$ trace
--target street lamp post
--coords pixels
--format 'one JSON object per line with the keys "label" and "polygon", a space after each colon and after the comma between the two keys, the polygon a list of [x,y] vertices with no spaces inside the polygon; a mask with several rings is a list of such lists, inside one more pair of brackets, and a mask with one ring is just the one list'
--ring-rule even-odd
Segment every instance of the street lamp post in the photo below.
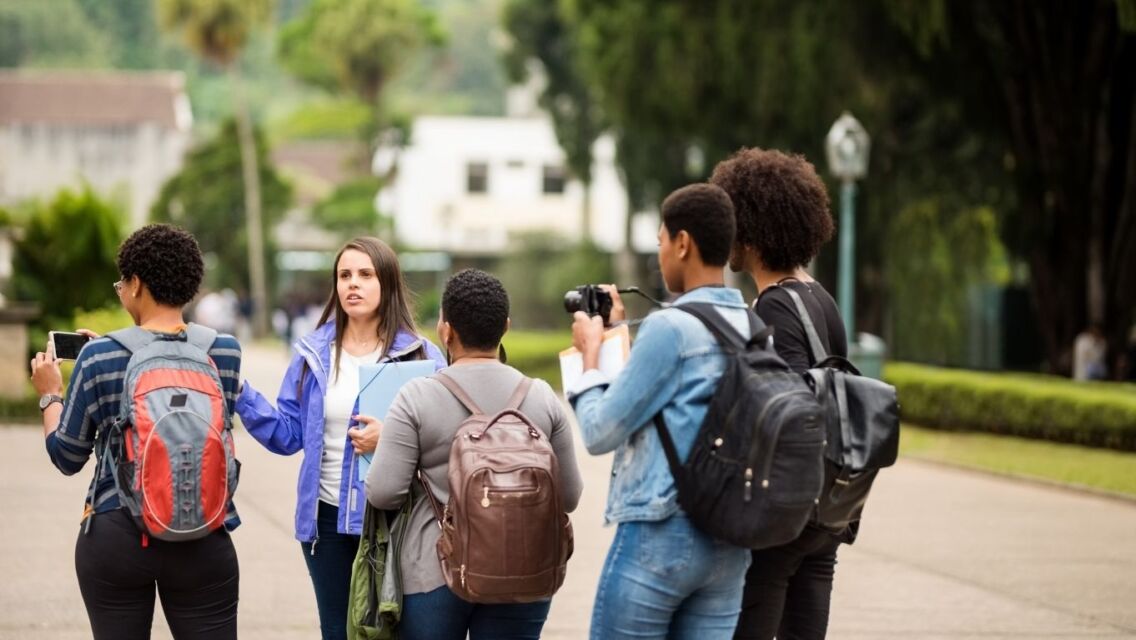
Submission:
{"label": "street lamp post", "polygon": [[847,110],[837,119],[826,136],[826,154],[831,173],[841,181],[840,200],[838,300],[849,343],[855,343],[855,273],[854,266],[856,181],[866,176],[870,147],[870,139],[863,127]]}

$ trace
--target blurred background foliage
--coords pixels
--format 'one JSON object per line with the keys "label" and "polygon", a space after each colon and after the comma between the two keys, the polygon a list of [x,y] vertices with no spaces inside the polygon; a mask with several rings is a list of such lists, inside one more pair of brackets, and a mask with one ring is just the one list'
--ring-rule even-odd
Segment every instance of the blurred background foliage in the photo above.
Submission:
{"label": "blurred background foliage", "polygon": [[120,278],[115,262],[118,246],[123,238],[124,213],[118,204],[102,199],[88,187],[78,191],[62,190],[49,202],[34,202],[2,214],[23,230],[14,247],[12,280],[9,286],[14,300],[36,300],[42,314],[32,327],[33,344],[43,344],[47,330],[68,325],[78,310],[102,308],[118,301],[112,285]]}
{"label": "blurred background foliage", "polygon": [[[212,137],[188,153],[182,171],[164,185],[151,211],[152,221],[173,223],[185,228],[195,235],[206,257],[207,279],[205,286],[219,288],[247,289],[249,279],[247,237],[245,221],[244,191],[235,123],[231,120],[224,123]],[[268,253],[272,254],[271,234],[267,232],[282,216],[291,201],[291,188],[277,173],[268,159],[263,136],[258,130],[255,134],[263,210],[262,221]],[[270,281],[273,262],[268,261]]]}
{"label": "blurred background foliage", "polygon": [[557,237],[544,234],[531,234],[517,238],[512,256],[502,260],[494,271],[509,293],[511,325],[520,329],[563,327],[570,323],[570,318],[564,308],[563,299],[565,292],[582,284],[597,283],[611,283],[613,279],[611,261],[605,253],[588,244],[570,244]]}
{"label": "blurred background foliage", "polygon": [[[995,287],[1022,294],[1012,314],[1039,336],[1027,357],[1007,365],[1066,372],[1073,337],[1094,319],[1101,320],[1113,352],[1122,350],[1136,310],[1131,291],[1136,290],[1136,123],[1136,0],[1006,3],[995,0],[826,2],[822,0],[720,0],[702,3],[668,0],[277,0],[268,22],[252,32],[238,62],[253,119],[272,143],[317,139],[353,140],[369,151],[379,129],[393,124],[403,128],[418,113],[502,115],[507,84],[541,78],[540,104],[550,113],[573,174],[587,183],[591,143],[601,130],[614,132],[632,210],[651,209],[671,188],[707,177],[716,162],[742,146],[774,147],[805,154],[824,175],[823,134],[844,109],[854,112],[874,138],[869,176],[860,185],[857,238],[857,326],[885,337],[895,358],[954,365],[973,362],[975,322]],[[215,189],[206,158],[232,138],[226,120],[233,111],[227,78],[159,28],[153,0],[53,0],[47,3],[0,0],[0,66],[155,69],[174,68],[186,71],[200,147],[154,213],[172,220],[171,203]],[[527,239],[499,262],[521,319],[534,326],[563,326],[558,297],[572,285],[614,279],[609,256],[566,249],[564,240]],[[362,177],[333,190],[312,209],[329,229],[384,232],[382,217],[364,225],[364,195],[377,183]],[[242,208],[238,191],[222,186],[218,195],[189,208],[231,234]],[[291,204],[261,149],[266,227]],[[835,282],[835,249],[830,244],[814,266],[822,282]],[[247,269],[210,239],[202,239],[240,282]],[[521,277],[543,267],[542,255],[561,265],[538,278]],[[649,274],[641,267],[628,283],[646,285]]]}

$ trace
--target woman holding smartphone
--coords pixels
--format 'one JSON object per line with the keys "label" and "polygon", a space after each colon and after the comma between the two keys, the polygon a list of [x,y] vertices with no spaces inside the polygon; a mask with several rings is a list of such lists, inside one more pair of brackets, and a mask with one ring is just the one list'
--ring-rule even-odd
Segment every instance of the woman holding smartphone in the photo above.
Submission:
{"label": "woman holding smartphone", "polygon": [[[223,526],[196,540],[173,542],[147,537],[121,502],[105,447],[96,447],[119,417],[125,374],[132,352],[114,339],[83,332],[94,338],[79,351],[65,399],[59,365],[53,349],[38,353],[31,362],[33,384],[39,394],[47,451],[52,461],[66,476],[80,472],[94,451],[98,461],[83,519],[85,526],[76,543],[75,562],[79,585],[95,639],[149,638],[157,590],[171,632],[176,639],[236,639],[239,572],[235,549],[228,532],[240,523],[230,501]],[[169,225],[149,225],[132,234],[119,248],[116,262],[122,279],[112,284],[135,326],[151,332],[154,340],[185,342],[203,331],[184,322],[182,308],[195,297],[203,276],[203,259],[196,240],[187,232]],[[240,345],[231,335],[217,334],[207,352],[220,376],[225,411],[231,413],[238,388],[241,359]]]}
{"label": "woman holding smartphone", "polygon": [[381,424],[375,417],[358,415],[359,370],[363,364],[385,361],[432,359],[438,370],[447,364],[439,349],[416,332],[409,295],[394,251],[379,238],[359,237],[347,242],[335,258],[329,299],[316,329],[295,343],[295,354],[281,384],[275,407],[245,381],[235,408],[249,433],[269,450],[285,456],[304,451],[297,487],[295,528],[314,587],[324,640],[345,638],[350,573],[359,542],[366,495],[355,457],[375,450]]}

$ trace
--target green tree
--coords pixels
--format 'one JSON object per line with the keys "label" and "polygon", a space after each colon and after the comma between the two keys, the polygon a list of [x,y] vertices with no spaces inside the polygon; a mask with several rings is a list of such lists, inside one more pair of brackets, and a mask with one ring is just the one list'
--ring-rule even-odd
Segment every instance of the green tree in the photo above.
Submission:
{"label": "green tree", "polygon": [[37,302],[44,314],[38,325],[44,329],[66,326],[77,311],[102,308],[116,300],[112,284],[119,279],[116,263],[117,249],[122,239],[122,220],[125,215],[86,186],[78,191],[62,190],[48,203],[32,203],[26,210],[13,212],[10,217],[23,229],[14,251],[11,289],[14,299]]}
{"label": "green tree", "polygon": [[[189,153],[181,171],[165,183],[151,211],[151,219],[156,222],[170,222],[185,228],[194,234],[213,268],[208,269],[207,277],[211,286],[243,289],[249,280],[248,239],[244,202],[244,181],[239,177],[243,160],[239,149],[237,125],[230,120],[224,123],[216,136]],[[255,150],[263,201],[262,234],[280,219],[291,202],[291,189],[276,172],[268,159],[263,137],[258,130],[254,130]],[[267,254],[272,255],[270,237]]]}
{"label": "green tree", "polygon": [[399,111],[413,113],[421,112],[492,116],[503,115],[508,80],[500,62],[498,47],[494,45],[500,36],[501,0],[444,0],[433,5],[444,41],[436,46],[422,48],[402,70],[387,91],[389,108]]}
{"label": "green tree", "polygon": [[612,282],[612,274],[607,255],[590,243],[566,243],[564,239],[550,234],[525,234],[517,240],[517,249],[502,259],[495,269],[509,293],[512,324],[518,328],[563,328],[571,322],[563,306],[563,296],[566,291],[583,284]]}
{"label": "green tree", "polygon": [[1114,355],[1122,349],[1136,312],[1132,292],[1136,290],[1136,139],[1136,5],[1133,0],[1090,0],[1074,3],[1051,0],[1027,3],[1005,3],[992,0],[941,1],[919,6],[894,0],[884,0],[892,23],[908,36],[942,86],[952,87],[963,118],[1007,151],[1002,175],[1012,181],[1017,206],[1005,210],[1001,235],[1012,253],[1029,263],[1031,287],[1050,370],[1069,371],[1073,339],[1091,322],[1101,323]]}
{"label": "green tree", "polygon": [[507,0],[503,10],[503,24],[513,41],[503,58],[510,80],[523,83],[529,78],[531,62],[538,63],[543,72],[545,85],[539,100],[541,107],[550,114],[560,145],[564,150],[570,172],[582,183],[584,189],[581,238],[590,240],[591,216],[590,190],[592,179],[592,146],[605,129],[605,123],[592,89],[581,72],[575,35],[561,13],[557,0]]}
{"label": "green tree", "polygon": [[[279,53],[287,69],[303,81],[333,91],[343,91],[353,96],[377,113],[379,98],[385,88],[414,50],[426,43],[439,41],[441,37],[432,12],[426,10],[413,0],[314,0],[299,18],[289,22],[281,29],[279,37]],[[362,134],[370,142],[378,127],[377,117]]]}
{"label": "green tree", "polygon": [[117,0],[111,3],[100,0],[77,0],[90,23],[98,29],[110,42],[112,64],[115,68],[148,69],[161,67],[162,48],[158,26],[155,18],[153,0]]}
{"label": "green tree", "polygon": [[234,100],[244,188],[245,215],[248,244],[247,262],[253,306],[253,330],[256,335],[268,334],[268,304],[265,265],[265,243],[263,231],[262,197],[253,128],[236,62],[256,26],[268,19],[273,7],[273,0],[158,0],[159,14],[162,23],[171,32],[180,32],[190,48],[203,58],[227,70],[230,75]]}
{"label": "green tree", "polygon": [[[965,315],[964,297],[950,296],[943,302],[954,310],[932,313],[922,298],[913,296],[919,270],[890,250],[897,216],[914,204],[930,202],[943,220],[960,219],[959,225],[904,225],[907,246],[937,246],[949,254],[948,262],[970,259],[965,247],[955,244],[939,245],[935,235],[948,226],[959,237],[983,237],[984,220],[967,212],[993,209],[1000,212],[1012,205],[1002,167],[1005,149],[960,114],[957,84],[939,82],[935,66],[920,58],[911,40],[893,26],[887,8],[880,2],[852,4],[802,0],[774,0],[760,3],[725,0],[697,5],[677,0],[631,0],[617,4],[591,0],[561,0],[575,24],[584,70],[620,136],[620,163],[635,208],[653,207],[675,186],[705,177],[719,160],[742,146],[778,148],[807,155],[823,171],[823,134],[842,110],[852,109],[873,135],[872,167],[861,191],[857,236],[858,326],[878,333],[900,332],[899,324],[925,313],[939,329],[925,332],[937,344],[925,350],[903,340],[892,353],[913,357],[928,353],[955,353],[966,335],[943,318]],[[831,282],[836,268],[831,249],[817,261],[822,280]]]}
{"label": "green tree", "polygon": [[376,213],[375,198],[382,181],[373,177],[365,177],[353,180],[340,185],[326,198],[314,207],[312,213],[313,219],[325,228],[347,235],[372,234],[377,232],[381,235],[389,237],[393,224],[389,218]]}
{"label": "green tree", "polygon": [[31,2],[24,0],[0,0],[0,67],[38,66],[43,67],[95,67],[105,65],[110,57],[111,41],[91,23],[75,0],[57,0],[53,2]]}
{"label": "green tree", "polygon": [[975,287],[988,283],[1005,283],[1009,277],[1004,249],[998,238],[996,211],[986,206],[958,212],[946,209],[943,199],[930,197],[910,203],[897,213],[889,227],[887,245],[890,249],[890,265],[906,277],[893,279],[891,288],[896,298],[905,302],[892,309],[894,328],[890,349],[906,358],[942,365],[966,365],[968,296]]}
{"label": "green tree", "polygon": [[849,104],[825,108],[848,93],[849,73],[828,74],[837,63],[847,65],[849,58],[844,52],[848,39],[831,27],[852,12],[840,3],[725,0],[707,3],[691,3],[680,0],[630,0],[614,4],[599,0],[561,0],[561,7],[572,24],[580,55],[580,66],[619,139],[619,160],[633,211],[654,208],[668,192],[688,182],[704,179],[717,161],[741,146],[773,146],[799,151],[816,150],[827,126]]}

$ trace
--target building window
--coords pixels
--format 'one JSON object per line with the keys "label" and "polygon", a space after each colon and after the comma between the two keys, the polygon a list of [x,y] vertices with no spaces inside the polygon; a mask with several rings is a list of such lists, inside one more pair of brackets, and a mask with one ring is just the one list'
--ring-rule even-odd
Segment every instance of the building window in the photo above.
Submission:
{"label": "building window", "polygon": [[472,194],[487,193],[488,179],[488,164],[484,162],[471,162],[467,164],[467,192]]}
{"label": "building window", "polygon": [[565,170],[562,166],[550,165],[543,166],[543,184],[542,191],[546,194],[560,194],[564,193],[566,178],[566,174]]}

